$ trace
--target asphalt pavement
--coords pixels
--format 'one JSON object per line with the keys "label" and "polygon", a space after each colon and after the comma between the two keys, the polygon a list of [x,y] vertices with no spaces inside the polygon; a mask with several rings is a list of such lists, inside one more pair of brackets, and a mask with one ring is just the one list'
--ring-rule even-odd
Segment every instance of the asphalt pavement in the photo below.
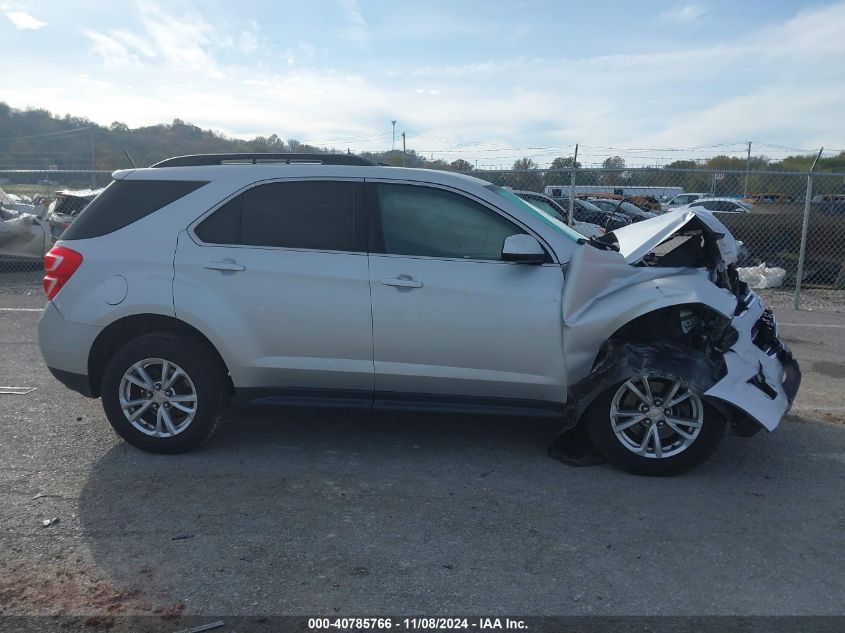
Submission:
{"label": "asphalt pavement", "polygon": [[666,479],[635,477],[607,466],[569,467],[547,457],[546,447],[557,431],[554,421],[403,413],[369,414],[322,410],[256,410],[231,414],[220,432],[200,450],[181,456],[147,455],[121,442],[107,424],[99,404],[67,391],[48,374],[37,349],[35,326],[42,297],[26,285],[0,293],[0,385],[36,389],[25,395],[0,395],[0,614],[156,614],[169,618],[213,614],[373,614],[845,615],[845,408],[842,403],[845,368],[845,314],[833,310],[796,311],[780,306],[781,331],[802,365],[804,381],[792,414],[774,431],[746,439],[726,436],[716,455],[692,474]]}

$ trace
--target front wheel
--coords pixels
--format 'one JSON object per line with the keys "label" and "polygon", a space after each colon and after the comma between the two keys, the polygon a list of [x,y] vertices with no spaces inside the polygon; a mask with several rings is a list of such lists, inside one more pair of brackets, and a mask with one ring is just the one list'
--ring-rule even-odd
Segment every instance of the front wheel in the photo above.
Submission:
{"label": "front wheel", "polygon": [[618,467],[638,474],[651,475],[670,475],[688,471],[706,460],[715,450],[724,433],[726,422],[723,416],[707,402],[680,377],[649,370],[616,384],[599,395],[585,412],[588,433],[593,443],[607,460]]}
{"label": "front wheel", "polygon": [[168,333],[144,335],[129,341],[114,354],[105,367],[102,382],[102,399],[104,410],[114,430],[130,444],[150,452],[175,453],[190,450],[208,439],[218,426],[226,388],[225,373],[209,350],[190,338]]}

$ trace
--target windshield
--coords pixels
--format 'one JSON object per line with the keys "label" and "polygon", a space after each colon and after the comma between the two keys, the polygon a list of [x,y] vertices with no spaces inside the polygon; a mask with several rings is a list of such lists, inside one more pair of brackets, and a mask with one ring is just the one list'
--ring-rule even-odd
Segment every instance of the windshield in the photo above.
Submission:
{"label": "windshield", "polygon": [[632,217],[645,217],[647,218],[654,217],[654,214],[646,211],[627,201],[623,201],[618,210]]}
{"label": "windshield", "polygon": [[553,215],[532,203],[527,202],[511,192],[503,188],[496,185],[488,185],[486,188],[512,203],[519,208],[527,212],[537,218],[556,231],[572,240],[577,242],[583,239],[583,236],[572,229],[556,217],[557,213]]}
{"label": "windshield", "polygon": [[595,200],[591,200],[592,203],[607,211],[615,211],[633,218],[641,219],[654,217],[655,214],[645,211],[630,202],[624,201],[620,201],[605,199],[599,199]]}
{"label": "windshield", "polygon": [[576,200],[576,206],[580,206],[582,209],[587,210],[593,212],[602,212],[602,209],[591,202],[584,200]]}
{"label": "windshield", "polygon": [[522,198],[531,204],[546,212],[553,217],[561,221],[565,222],[566,220],[560,212],[551,205],[551,204],[544,200],[533,198],[526,199]]}

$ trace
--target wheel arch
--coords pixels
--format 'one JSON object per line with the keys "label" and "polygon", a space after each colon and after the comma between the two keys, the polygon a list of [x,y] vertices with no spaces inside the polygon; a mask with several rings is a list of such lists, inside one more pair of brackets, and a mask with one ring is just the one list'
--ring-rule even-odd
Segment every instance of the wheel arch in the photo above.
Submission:
{"label": "wheel arch", "polygon": [[127,341],[140,336],[153,333],[168,333],[186,336],[209,350],[225,372],[230,393],[234,393],[234,388],[228,366],[218,350],[208,337],[195,327],[174,317],[151,313],[126,316],[111,323],[97,336],[89,352],[88,367],[88,377],[93,397],[100,397],[102,373],[110,357]]}
{"label": "wheel arch", "polygon": [[703,302],[682,302],[647,307],[614,329],[603,341],[595,353],[588,374],[570,386],[567,399],[570,404],[569,420],[571,425],[577,424],[585,410],[597,396],[633,367],[643,369],[651,366],[667,364],[688,382],[697,386],[702,393],[719,379],[724,371],[724,363],[720,352],[706,362],[689,364],[683,359],[679,362],[678,350],[686,348],[693,352],[696,338],[711,337],[716,340],[730,334],[730,319]]}

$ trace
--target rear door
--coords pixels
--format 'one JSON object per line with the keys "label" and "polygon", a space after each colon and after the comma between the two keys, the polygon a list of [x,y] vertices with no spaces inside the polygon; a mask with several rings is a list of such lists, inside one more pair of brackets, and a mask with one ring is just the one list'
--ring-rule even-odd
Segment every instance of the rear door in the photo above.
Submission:
{"label": "rear door", "polygon": [[530,232],[503,214],[459,192],[420,183],[367,182],[368,205],[373,215],[370,269],[372,295],[376,402],[412,399],[459,402],[465,397],[502,405],[503,399],[557,403],[565,401],[565,376],[562,349],[562,269],[550,259],[546,265],[527,265],[501,261],[502,244],[507,236]]}
{"label": "rear door", "polygon": [[175,262],[174,296],[176,316],[199,327],[223,351],[237,388],[266,389],[267,395],[351,397],[369,405],[373,387],[372,330],[364,212],[362,208],[363,181],[348,179],[313,179],[264,182],[241,192],[193,224],[179,238]]}

